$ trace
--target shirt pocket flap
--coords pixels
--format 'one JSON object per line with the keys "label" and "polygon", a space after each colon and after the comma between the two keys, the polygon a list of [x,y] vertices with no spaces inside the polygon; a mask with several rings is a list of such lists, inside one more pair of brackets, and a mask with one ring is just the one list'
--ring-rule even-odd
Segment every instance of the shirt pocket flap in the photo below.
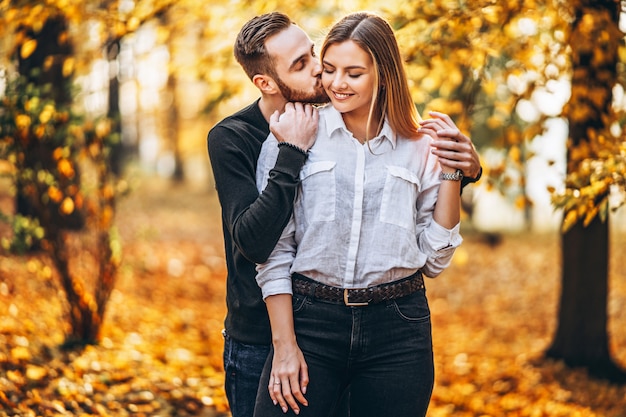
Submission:
{"label": "shirt pocket flap", "polygon": [[403,167],[397,166],[387,166],[388,173],[393,176],[404,180],[408,182],[416,185],[418,190],[421,190],[421,185],[420,180],[416,174],[409,170]]}
{"label": "shirt pocket flap", "polygon": [[300,173],[300,179],[302,180],[308,177],[317,173],[323,172],[332,171],[336,165],[336,161],[320,161],[318,162],[314,162],[309,164],[305,164]]}

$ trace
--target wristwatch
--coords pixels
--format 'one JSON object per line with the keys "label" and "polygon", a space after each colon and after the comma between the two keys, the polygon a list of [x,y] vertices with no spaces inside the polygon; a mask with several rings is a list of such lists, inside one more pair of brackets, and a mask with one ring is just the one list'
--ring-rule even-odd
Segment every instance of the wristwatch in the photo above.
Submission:
{"label": "wristwatch", "polygon": [[459,169],[458,169],[453,173],[446,173],[442,172],[440,175],[440,179],[443,180],[457,181],[461,181],[463,178],[463,172]]}

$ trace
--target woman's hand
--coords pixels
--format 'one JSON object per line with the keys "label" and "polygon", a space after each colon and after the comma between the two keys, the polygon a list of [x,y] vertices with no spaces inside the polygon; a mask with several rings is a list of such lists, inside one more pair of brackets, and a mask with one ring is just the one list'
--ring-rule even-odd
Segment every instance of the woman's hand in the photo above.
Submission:
{"label": "woman's hand", "polygon": [[287,405],[294,410],[295,414],[299,414],[301,405],[307,406],[308,402],[304,396],[308,383],[308,369],[303,355],[296,343],[275,344],[272,366],[268,388],[271,397],[275,405],[278,404],[285,413],[288,411]]}
{"label": "woman's hand", "polygon": [[279,405],[286,414],[289,406],[297,415],[300,411],[300,405],[307,406],[308,402],[304,396],[309,382],[308,369],[303,353],[297,345],[293,321],[292,295],[288,294],[269,295],[265,300],[270,320],[274,352],[268,387],[269,393],[274,404]]}

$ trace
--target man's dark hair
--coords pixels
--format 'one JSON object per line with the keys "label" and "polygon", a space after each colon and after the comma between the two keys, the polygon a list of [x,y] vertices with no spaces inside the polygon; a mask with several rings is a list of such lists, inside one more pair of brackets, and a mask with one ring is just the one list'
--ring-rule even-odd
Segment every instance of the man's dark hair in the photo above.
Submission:
{"label": "man's dark hair", "polygon": [[265,74],[276,77],[273,59],[269,55],[265,47],[265,43],[268,38],[290,27],[291,24],[294,24],[288,16],[279,12],[271,12],[253,18],[244,24],[237,37],[234,48],[234,54],[237,61],[243,68],[247,75],[251,79],[258,74]]}

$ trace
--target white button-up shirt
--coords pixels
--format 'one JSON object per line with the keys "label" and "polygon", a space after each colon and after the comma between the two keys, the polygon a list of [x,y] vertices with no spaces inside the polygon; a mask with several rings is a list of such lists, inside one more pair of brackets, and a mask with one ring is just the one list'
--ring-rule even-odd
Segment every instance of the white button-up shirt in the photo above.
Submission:
{"label": "white button-up shirt", "polygon": [[[437,157],[431,153],[430,137],[425,135],[412,139],[397,136],[386,122],[379,135],[363,145],[347,129],[340,113],[330,105],[319,110],[320,118],[316,141],[300,174],[301,184],[294,206],[294,212],[279,241],[267,262],[257,266],[257,280],[264,297],[277,294],[292,293],[291,274],[296,272],[327,285],[344,288],[362,288],[395,281],[406,277],[421,269],[426,276],[435,277],[448,266],[455,250],[462,242],[458,224],[452,229],[443,228],[432,219],[439,188],[441,170]],[[257,169],[257,184],[260,190],[264,188],[278,154],[277,139],[271,133],[262,148]]]}

